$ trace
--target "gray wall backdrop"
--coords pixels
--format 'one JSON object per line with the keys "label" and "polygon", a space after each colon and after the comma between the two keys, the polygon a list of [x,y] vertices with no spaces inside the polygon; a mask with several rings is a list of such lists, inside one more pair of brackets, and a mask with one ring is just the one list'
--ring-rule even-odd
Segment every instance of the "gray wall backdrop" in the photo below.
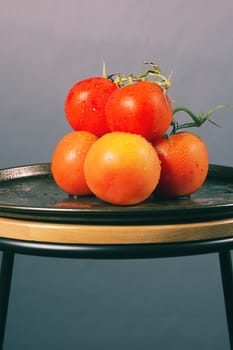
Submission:
{"label": "gray wall backdrop", "polygon": [[[73,83],[85,77],[101,74],[104,59],[109,71],[138,72],[144,60],[154,60],[161,66],[164,73],[174,72],[171,93],[177,104],[189,106],[196,112],[206,111],[218,104],[232,104],[233,74],[233,4],[232,0],[215,1],[211,0],[175,0],[171,1],[143,0],[92,0],[0,0],[0,168],[4,167],[50,161],[52,151],[59,138],[70,130],[65,120],[63,109],[64,97]],[[145,349],[209,349],[214,350],[229,349],[220,274],[217,255],[138,261],[81,261],[17,256],[15,266],[5,346],[6,350],[25,349],[81,349],[86,350]],[[232,109],[217,112],[214,119],[223,126],[217,129],[209,124],[197,131],[205,140],[209,149],[211,163],[233,166],[232,147],[232,130],[233,126]]]}

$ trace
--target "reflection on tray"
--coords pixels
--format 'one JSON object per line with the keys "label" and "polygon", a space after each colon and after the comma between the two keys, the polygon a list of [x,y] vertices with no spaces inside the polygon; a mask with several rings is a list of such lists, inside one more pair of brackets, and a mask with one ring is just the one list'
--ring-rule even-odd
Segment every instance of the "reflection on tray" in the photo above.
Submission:
{"label": "reflection on tray", "polygon": [[23,167],[23,172],[18,167],[16,172],[14,168],[8,169],[0,170],[0,216],[27,219],[38,219],[51,221],[100,223],[132,224],[149,223],[159,223],[178,222],[217,219],[215,218],[233,217],[233,168],[217,166],[211,165],[207,180],[199,191],[188,197],[171,200],[162,200],[153,195],[149,199],[142,203],[132,206],[117,206],[104,202],[93,195],[78,197],[70,197],[63,192],[56,186],[49,170],[48,164],[41,164],[33,166]]}

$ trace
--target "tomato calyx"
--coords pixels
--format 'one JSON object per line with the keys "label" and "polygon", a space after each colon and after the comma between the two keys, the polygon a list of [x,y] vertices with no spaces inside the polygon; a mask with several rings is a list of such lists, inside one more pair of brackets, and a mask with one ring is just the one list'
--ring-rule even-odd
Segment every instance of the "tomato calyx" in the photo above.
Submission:
{"label": "tomato calyx", "polygon": [[[227,108],[231,108],[231,106],[222,105],[218,105],[213,108],[209,110],[206,114],[202,112],[201,112],[197,115],[194,113],[188,108],[184,106],[177,107],[173,109],[173,118],[171,124],[172,129],[171,130],[170,135],[174,135],[177,131],[181,129],[185,129],[195,127],[199,127],[205,123],[207,121],[214,125],[214,126],[221,127],[221,126],[211,119],[212,116],[216,111]],[[179,124],[179,123],[174,117],[175,113],[182,111],[186,113],[191,117],[192,121],[187,123]]]}
{"label": "tomato calyx", "polygon": [[158,65],[152,62],[146,61],[144,63],[147,67],[147,69],[144,69],[142,73],[138,75],[131,74],[127,75],[126,75],[119,73],[115,73],[108,75],[106,71],[106,66],[104,62],[103,65],[103,77],[104,77],[111,80],[119,87],[121,87],[142,81],[150,81],[155,83],[161,87],[165,92],[166,93],[171,86],[171,73],[168,78],[164,75],[162,74],[160,69]]}

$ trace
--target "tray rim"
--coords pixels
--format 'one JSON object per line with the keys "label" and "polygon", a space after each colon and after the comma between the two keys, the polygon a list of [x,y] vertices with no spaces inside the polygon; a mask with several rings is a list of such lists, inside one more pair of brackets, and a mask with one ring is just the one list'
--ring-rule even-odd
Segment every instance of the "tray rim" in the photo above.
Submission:
{"label": "tray rim", "polygon": [[[46,207],[36,206],[29,206],[5,204],[0,204],[0,217],[12,218],[24,220],[49,221],[47,222],[76,223],[84,223],[93,215],[98,215],[100,218],[95,218],[94,223],[95,224],[101,223],[102,225],[107,224],[112,221],[113,223],[123,225],[132,225],[134,220],[125,221],[125,217],[115,222],[113,216],[119,214],[126,217],[130,213],[141,216],[146,213],[147,215],[159,213],[160,214],[166,215],[169,211],[162,208],[146,207],[148,208],[137,208],[137,206],[118,206],[110,205],[109,207],[105,207],[102,211],[98,208],[71,208]],[[0,169],[0,184],[3,182],[28,177],[51,175],[50,162],[45,163],[37,163]],[[203,214],[203,221],[209,220],[213,220],[213,214],[208,219],[208,210],[216,211],[216,210],[220,211],[219,219],[229,218],[233,217],[233,202],[231,203],[209,205],[205,205],[196,208],[192,207],[180,206],[178,209],[174,208],[172,209],[173,213],[183,210],[188,214],[194,214],[201,211]],[[223,170],[233,172],[233,167],[215,164],[209,164],[209,170]],[[147,222],[142,223],[150,225],[154,222],[159,224],[163,221],[165,225],[167,220],[154,220],[152,219]],[[16,170],[18,175],[13,177],[9,175],[8,179],[6,175],[10,173],[12,170]],[[103,215],[107,212],[112,214],[110,218],[106,220],[103,220]],[[74,218],[74,214],[79,214],[81,213],[84,217],[78,220]],[[185,221],[173,220],[174,223],[183,223]],[[193,221],[188,217],[186,222],[195,222],[198,220]],[[57,216],[59,213],[59,217],[49,217],[50,214]],[[2,178],[5,173],[6,178],[2,179]],[[35,170],[33,174],[29,171]],[[199,216],[198,221],[201,221]]]}

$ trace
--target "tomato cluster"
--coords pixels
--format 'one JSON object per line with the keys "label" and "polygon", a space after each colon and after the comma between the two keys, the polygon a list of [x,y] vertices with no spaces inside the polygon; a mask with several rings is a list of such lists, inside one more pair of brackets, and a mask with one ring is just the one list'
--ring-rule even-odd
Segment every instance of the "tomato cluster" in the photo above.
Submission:
{"label": "tomato cluster", "polygon": [[[52,158],[51,169],[55,181],[60,188],[71,195],[84,195],[93,194],[103,200],[116,205],[130,205],[139,203],[145,200],[154,193],[164,197],[176,197],[188,195],[198,190],[205,181],[208,170],[208,152],[205,143],[195,134],[188,132],[175,133],[174,131],[177,126],[174,121],[171,101],[167,93],[169,81],[161,75],[157,65],[152,65],[153,70],[148,70],[140,76],[121,77],[117,76],[114,81],[113,76],[93,77],[79,81],[70,89],[65,100],[65,114],[68,122],[73,130],[62,138],[55,148]],[[169,129],[173,125],[173,135],[165,136]],[[155,81],[148,78],[152,75],[159,79]]]}

